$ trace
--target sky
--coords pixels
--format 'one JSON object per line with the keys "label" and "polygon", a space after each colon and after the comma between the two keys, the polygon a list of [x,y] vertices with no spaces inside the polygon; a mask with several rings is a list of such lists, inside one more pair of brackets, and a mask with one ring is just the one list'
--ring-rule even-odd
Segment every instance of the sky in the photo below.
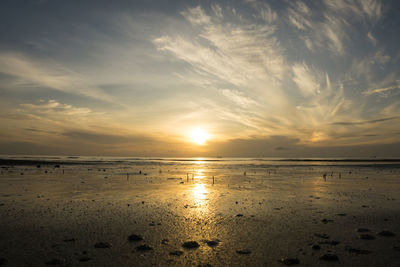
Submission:
{"label": "sky", "polygon": [[[248,0],[236,1],[119,1],[3,0],[0,5],[0,154],[142,156],[307,157],[400,157],[400,6],[400,2],[371,0],[265,1]],[[208,140],[203,144],[194,144],[190,135],[195,128],[208,132]]]}

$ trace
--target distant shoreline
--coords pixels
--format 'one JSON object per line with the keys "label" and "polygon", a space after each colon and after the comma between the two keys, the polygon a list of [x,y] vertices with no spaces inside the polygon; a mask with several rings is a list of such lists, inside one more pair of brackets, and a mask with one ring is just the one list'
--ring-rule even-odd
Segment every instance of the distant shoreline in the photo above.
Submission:
{"label": "distant shoreline", "polygon": [[201,162],[210,164],[212,163],[253,165],[270,167],[289,166],[305,166],[309,167],[318,166],[335,166],[358,167],[389,167],[400,168],[400,158],[391,159],[387,158],[377,159],[360,159],[362,158],[345,159],[341,158],[335,159],[290,158],[285,159],[281,158],[195,158],[128,158],[96,157],[46,157],[36,156],[38,157],[23,158],[25,157],[17,158],[0,158],[0,166],[24,166],[43,165],[47,166],[54,165],[96,165],[101,164],[105,165],[118,164],[142,164],[157,163],[162,165],[169,164],[173,164],[181,162],[182,164],[195,163]]}

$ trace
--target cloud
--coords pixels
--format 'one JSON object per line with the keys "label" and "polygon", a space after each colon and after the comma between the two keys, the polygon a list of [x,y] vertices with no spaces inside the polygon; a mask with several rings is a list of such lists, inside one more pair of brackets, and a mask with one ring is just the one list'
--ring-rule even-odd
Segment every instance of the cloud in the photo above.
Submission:
{"label": "cloud", "polygon": [[223,17],[222,8],[219,6],[221,5],[215,4],[213,6],[212,4],[212,9],[217,18],[218,18],[222,19]]}
{"label": "cloud", "polygon": [[368,96],[375,94],[380,94],[382,96],[386,96],[386,92],[387,93],[390,91],[397,90],[395,89],[400,89],[400,85],[393,85],[395,86],[391,86],[382,88],[378,88],[365,91],[362,93]]}
{"label": "cloud", "polygon": [[367,37],[371,43],[375,46],[377,45],[377,41],[375,37],[373,36],[371,32],[368,32],[367,35]]}
{"label": "cloud", "polygon": [[244,94],[237,91],[235,91],[227,89],[224,89],[221,91],[223,95],[236,104],[244,108],[250,107],[252,105],[257,105],[257,102],[245,96]]}
{"label": "cloud", "polygon": [[397,120],[400,118],[399,116],[394,116],[396,117],[383,118],[371,120],[366,121],[362,121],[346,122],[334,122],[330,124],[335,125],[346,125],[344,126],[350,125],[348,126],[355,125],[359,125],[374,124],[388,121]]}
{"label": "cloud", "polygon": [[318,93],[320,89],[320,83],[316,80],[317,76],[321,76],[321,74],[319,73],[311,67],[308,66],[304,63],[300,64],[295,64],[292,66],[292,70],[294,75],[293,80],[296,83],[302,94],[306,96]]}
{"label": "cloud", "polygon": [[70,138],[73,140],[81,141],[98,144],[116,144],[120,145],[133,144],[138,144],[142,145],[157,141],[148,136],[130,135],[120,135],[105,133],[92,132],[79,130],[71,130],[62,133],[63,136]]}
{"label": "cloud", "polygon": [[6,74],[16,78],[17,82],[9,84],[14,87],[32,88],[39,87],[45,87],[73,94],[81,95],[100,100],[109,102],[113,101],[111,96],[105,94],[94,85],[89,82],[81,75],[51,60],[35,59],[16,53],[8,53],[0,52],[0,73]]}
{"label": "cloud", "polygon": [[[210,23],[210,18],[209,16],[205,14],[204,10],[199,6],[193,8],[189,8],[185,11],[182,11],[181,14],[190,22],[195,25],[201,25]],[[217,10],[219,9],[217,8],[216,8]]]}

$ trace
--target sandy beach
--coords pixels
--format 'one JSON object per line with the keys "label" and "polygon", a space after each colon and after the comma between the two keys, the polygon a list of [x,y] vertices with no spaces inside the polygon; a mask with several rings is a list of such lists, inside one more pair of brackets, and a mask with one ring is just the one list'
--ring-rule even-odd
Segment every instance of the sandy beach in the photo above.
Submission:
{"label": "sandy beach", "polygon": [[0,184],[0,265],[9,266],[234,266],[280,266],[291,265],[314,266],[398,266],[400,262],[400,169],[396,164],[364,163],[313,163],[279,164],[271,165],[250,161],[234,163],[227,161],[185,161],[85,162],[1,160]]}

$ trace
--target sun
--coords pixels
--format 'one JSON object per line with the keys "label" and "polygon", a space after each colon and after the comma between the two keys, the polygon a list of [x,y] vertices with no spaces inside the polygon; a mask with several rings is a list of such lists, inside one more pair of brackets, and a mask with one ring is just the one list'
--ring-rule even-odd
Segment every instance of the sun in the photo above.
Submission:
{"label": "sun", "polygon": [[200,145],[204,145],[205,144],[209,137],[209,135],[205,130],[201,129],[195,129],[191,131],[191,135],[192,141],[193,142],[196,144]]}

